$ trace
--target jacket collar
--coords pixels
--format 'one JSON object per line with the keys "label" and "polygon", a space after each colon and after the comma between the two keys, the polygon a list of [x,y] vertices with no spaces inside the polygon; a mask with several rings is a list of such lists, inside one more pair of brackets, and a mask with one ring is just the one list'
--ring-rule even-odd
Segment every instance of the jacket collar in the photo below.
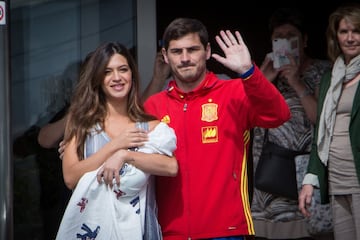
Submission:
{"label": "jacket collar", "polygon": [[219,79],[218,78],[213,72],[208,71],[205,76],[204,80],[193,90],[189,92],[186,93],[179,89],[175,81],[176,80],[171,80],[168,85],[167,90],[167,94],[176,98],[185,99],[191,99],[197,96],[202,95],[203,95],[213,88]]}

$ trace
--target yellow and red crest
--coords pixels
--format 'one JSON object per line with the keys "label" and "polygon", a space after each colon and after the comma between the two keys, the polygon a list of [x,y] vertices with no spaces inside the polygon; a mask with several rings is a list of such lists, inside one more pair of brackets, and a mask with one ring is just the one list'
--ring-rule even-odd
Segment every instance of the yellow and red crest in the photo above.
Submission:
{"label": "yellow and red crest", "polygon": [[201,120],[203,121],[210,122],[214,121],[218,119],[218,105],[214,103],[207,103],[202,105],[202,113]]}

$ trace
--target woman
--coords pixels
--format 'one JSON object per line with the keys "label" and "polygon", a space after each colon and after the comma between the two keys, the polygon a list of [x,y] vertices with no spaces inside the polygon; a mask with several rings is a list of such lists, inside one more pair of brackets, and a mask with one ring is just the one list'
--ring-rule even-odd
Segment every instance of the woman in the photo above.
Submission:
{"label": "woman", "polygon": [[[159,122],[156,118],[145,113],[140,103],[139,90],[139,77],[135,63],[129,51],[121,44],[114,42],[109,42],[101,45],[93,52],[84,65],[80,75],[80,80],[75,90],[69,111],[65,130],[64,141],[66,146],[63,157],[63,169],[64,181],[69,188],[74,190],[64,215],[58,232],[57,239],[91,238],[104,239],[142,239],[148,236],[154,239],[161,239],[160,227],[156,223],[156,209],[149,174],[154,174],[168,176],[175,176],[178,170],[177,161],[172,155],[176,147],[176,137],[173,130],[163,123]],[[146,221],[151,227],[145,226]]]}
{"label": "woman", "polygon": [[[269,22],[269,28],[271,35],[271,41],[277,39],[296,40],[298,52],[293,55],[289,53],[285,56],[289,59],[289,63],[279,67],[274,65],[272,54],[267,55],[261,67],[261,69],[266,77],[274,84],[284,97],[291,111],[291,119],[279,127],[267,130],[267,140],[287,149],[300,152],[310,152],[313,128],[316,118],[316,112],[318,88],[318,84],[323,74],[330,69],[330,63],[327,61],[313,58],[306,53],[306,49],[308,42],[307,28],[303,14],[296,9],[286,8],[282,8],[275,11],[272,15]],[[310,237],[311,233],[308,229],[309,225],[298,209],[298,204],[297,200],[291,199],[260,190],[255,186],[251,210],[254,221],[255,231],[257,236],[267,239],[293,239]],[[254,164],[255,171],[261,154],[264,141],[265,129],[255,128],[254,131],[253,154]],[[309,155],[306,154],[296,158],[298,176],[294,173],[294,179],[301,176],[301,169],[305,169],[307,165]],[[257,177],[255,173],[255,182]]]}
{"label": "woman", "polygon": [[314,188],[320,188],[322,202],[330,202],[333,215],[335,239],[349,239],[360,240],[360,214],[358,210],[360,206],[360,131],[360,117],[359,113],[360,91],[359,83],[360,77],[360,4],[350,4],[339,7],[330,15],[327,32],[327,49],[329,57],[333,63],[332,72],[324,77],[321,81],[319,91],[318,116],[311,155],[306,176],[303,181],[303,186],[299,198],[299,208],[305,216],[310,216],[308,208],[313,195]]}

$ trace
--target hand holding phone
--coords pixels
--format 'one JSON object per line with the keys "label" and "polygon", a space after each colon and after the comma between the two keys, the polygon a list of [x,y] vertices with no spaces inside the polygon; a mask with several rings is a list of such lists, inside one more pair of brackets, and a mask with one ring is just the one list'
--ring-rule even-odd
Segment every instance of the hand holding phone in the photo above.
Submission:
{"label": "hand holding phone", "polygon": [[290,64],[290,61],[286,54],[291,54],[294,58],[297,63],[299,63],[299,47],[298,49],[299,44],[298,41],[299,41],[298,37],[294,37],[289,39],[283,38],[279,38],[273,39],[272,44],[273,54],[273,67],[277,69],[284,65],[289,64]]}

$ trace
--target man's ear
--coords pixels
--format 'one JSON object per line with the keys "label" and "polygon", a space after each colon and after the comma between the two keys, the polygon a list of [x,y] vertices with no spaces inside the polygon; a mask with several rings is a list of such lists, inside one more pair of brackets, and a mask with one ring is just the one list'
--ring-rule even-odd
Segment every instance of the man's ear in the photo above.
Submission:
{"label": "man's ear", "polygon": [[168,60],[167,56],[167,52],[165,48],[163,47],[161,50],[164,60],[167,64],[169,63]]}
{"label": "man's ear", "polygon": [[206,59],[209,60],[211,56],[211,48],[210,43],[208,43],[205,50],[206,52]]}

